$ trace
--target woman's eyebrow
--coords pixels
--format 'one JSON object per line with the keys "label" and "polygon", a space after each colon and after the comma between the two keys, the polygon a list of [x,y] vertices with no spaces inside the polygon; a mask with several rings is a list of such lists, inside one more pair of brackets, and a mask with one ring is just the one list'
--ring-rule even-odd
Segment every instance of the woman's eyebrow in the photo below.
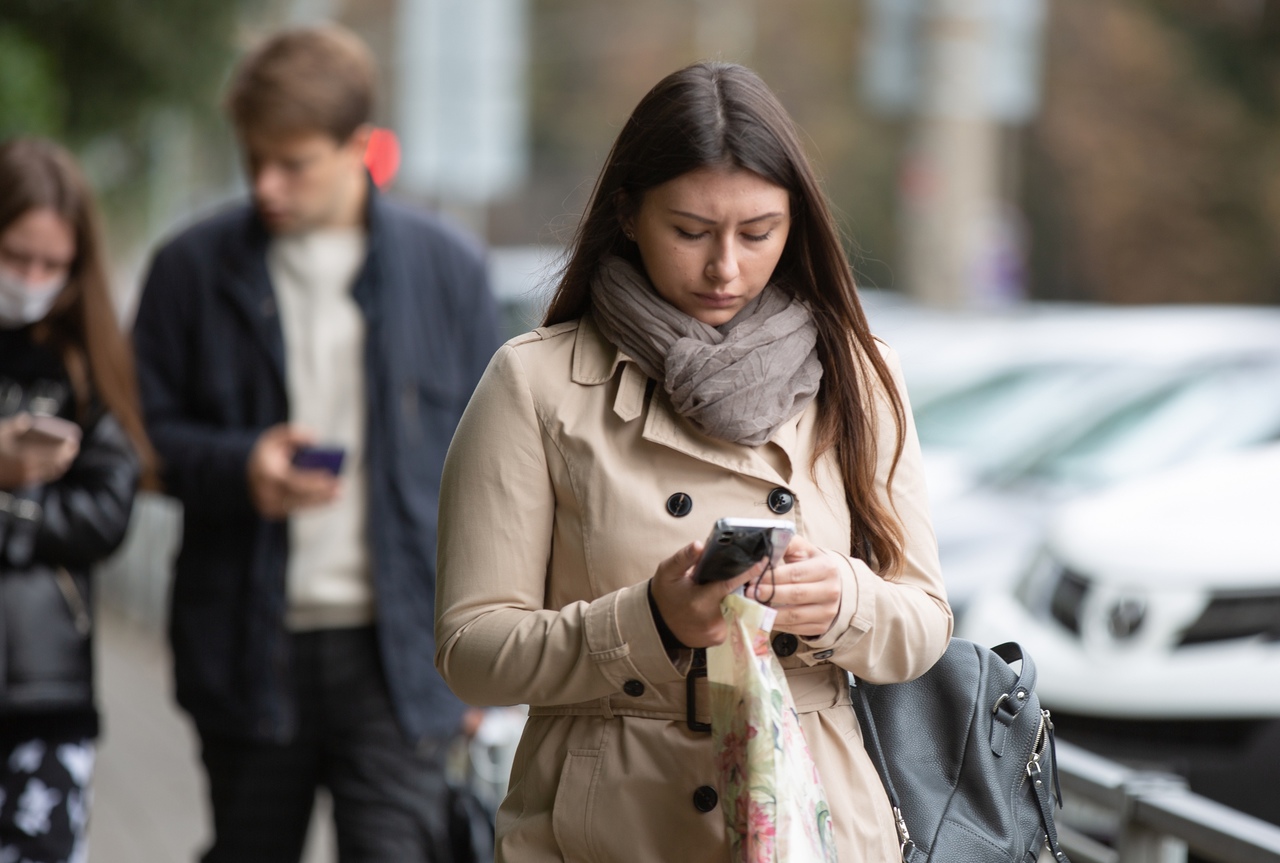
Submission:
{"label": "woman's eyebrow", "polygon": [[[701,216],[691,212],[679,210],[674,208],[669,211],[675,215],[679,215],[706,224],[711,225],[716,224],[716,220]],[[769,212],[742,221],[740,224],[750,224],[770,219],[783,217],[785,214],[781,212]]]}

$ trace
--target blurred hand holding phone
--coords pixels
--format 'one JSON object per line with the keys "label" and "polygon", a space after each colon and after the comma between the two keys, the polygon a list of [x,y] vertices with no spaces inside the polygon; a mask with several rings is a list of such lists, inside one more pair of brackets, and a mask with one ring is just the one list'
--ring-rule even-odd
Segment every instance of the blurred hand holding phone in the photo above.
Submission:
{"label": "blurred hand holding phone", "polygon": [[52,482],[64,475],[78,455],[82,432],[76,423],[55,416],[22,414],[0,419],[0,489],[9,490]]}
{"label": "blurred hand holding phone", "polygon": [[344,456],[343,448],[330,445],[317,445],[311,432],[301,427],[287,423],[280,423],[263,431],[251,450],[246,468],[250,496],[258,513],[271,520],[282,519],[297,511],[327,504],[335,499],[340,491],[340,473]]}
{"label": "blurred hand holding phone", "polygon": [[79,444],[83,432],[78,424],[58,417],[43,415],[34,415],[29,417],[29,423],[26,429],[18,434],[17,439],[22,445],[49,446],[58,446],[68,443]]}

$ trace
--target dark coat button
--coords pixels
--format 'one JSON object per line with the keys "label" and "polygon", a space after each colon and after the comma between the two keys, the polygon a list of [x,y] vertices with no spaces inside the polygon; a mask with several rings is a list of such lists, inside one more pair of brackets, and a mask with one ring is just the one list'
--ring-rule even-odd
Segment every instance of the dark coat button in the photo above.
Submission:
{"label": "dark coat button", "polygon": [[666,508],[670,515],[678,518],[686,516],[692,511],[692,499],[688,494],[678,492],[670,496],[666,502]]}
{"label": "dark coat button", "polygon": [[623,688],[623,692],[627,695],[633,697],[638,697],[644,694],[645,690],[644,684],[638,680],[632,679],[625,682]]}
{"label": "dark coat button", "polygon": [[788,657],[795,653],[798,647],[798,639],[793,633],[782,632],[774,636],[772,643],[775,654],[780,657]]}
{"label": "dark coat button", "polygon": [[794,505],[794,495],[788,490],[781,487],[773,489],[769,494],[767,500],[767,504],[770,510],[776,514],[782,515],[791,511]]}
{"label": "dark coat button", "polygon": [[693,802],[696,809],[701,812],[706,813],[711,812],[716,806],[718,802],[718,795],[715,789],[710,786],[703,785],[696,789],[693,795]]}

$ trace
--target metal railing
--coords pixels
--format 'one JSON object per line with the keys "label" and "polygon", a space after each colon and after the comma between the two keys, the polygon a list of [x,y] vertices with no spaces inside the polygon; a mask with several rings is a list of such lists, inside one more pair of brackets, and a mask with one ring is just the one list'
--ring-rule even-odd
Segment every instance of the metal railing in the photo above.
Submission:
{"label": "metal railing", "polygon": [[[1190,791],[1182,777],[1128,768],[1059,739],[1056,746],[1065,807],[1057,819],[1062,845],[1073,863],[1185,863],[1189,850],[1215,863],[1280,863],[1280,827],[1234,810]],[[1109,847],[1089,836],[1099,831],[1113,838],[1114,847]]]}

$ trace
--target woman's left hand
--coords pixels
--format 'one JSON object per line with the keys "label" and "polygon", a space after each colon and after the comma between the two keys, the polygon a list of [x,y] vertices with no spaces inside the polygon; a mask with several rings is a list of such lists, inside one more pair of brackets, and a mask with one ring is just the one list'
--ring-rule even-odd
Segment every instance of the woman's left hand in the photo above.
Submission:
{"label": "woman's left hand", "polygon": [[75,440],[64,440],[60,442],[24,441],[23,434],[32,426],[32,417],[24,413],[0,420],[0,490],[13,490],[52,482],[62,477],[71,466],[79,452],[79,442]]}
{"label": "woman's left hand", "polygon": [[838,556],[818,548],[802,537],[796,536],[791,541],[784,555],[783,562],[746,587],[746,595],[775,609],[777,613],[773,628],[802,636],[817,637],[825,634],[832,626],[840,610],[842,595],[841,571],[844,564]]}

